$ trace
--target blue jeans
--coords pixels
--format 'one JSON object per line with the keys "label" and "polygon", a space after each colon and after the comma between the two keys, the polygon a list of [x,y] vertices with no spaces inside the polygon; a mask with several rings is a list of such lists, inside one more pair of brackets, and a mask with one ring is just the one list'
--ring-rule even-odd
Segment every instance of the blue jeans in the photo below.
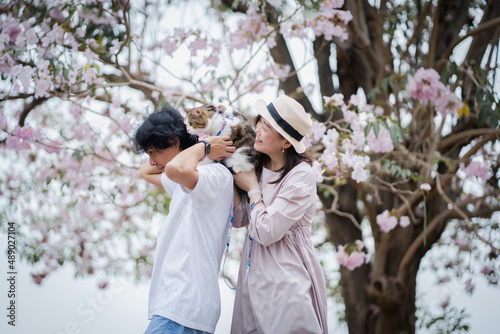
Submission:
{"label": "blue jeans", "polygon": [[163,317],[156,315],[154,315],[151,320],[149,325],[144,334],[208,334],[208,333],[194,329],[185,327],[175,322]]}

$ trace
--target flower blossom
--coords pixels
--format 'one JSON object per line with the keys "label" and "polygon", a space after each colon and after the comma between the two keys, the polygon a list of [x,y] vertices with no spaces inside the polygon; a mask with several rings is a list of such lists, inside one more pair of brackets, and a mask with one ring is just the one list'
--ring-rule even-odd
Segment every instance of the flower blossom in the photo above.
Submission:
{"label": "flower blossom", "polygon": [[404,228],[410,225],[410,221],[409,217],[405,216],[403,216],[400,218],[399,225]]}
{"label": "flower blossom", "polygon": [[408,79],[407,90],[412,97],[417,99],[420,103],[425,105],[429,102],[433,103],[437,111],[444,115],[453,114],[463,107],[463,102],[451,91],[449,87],[444,85],[440,80],[439,74],[433,69],[428,69],[420,68],[415,74],[414,76],[409,76]]}
{"label": "flower blossom", "polygon": [[370,256],[362,251],[364,245],[362,241],[356,239],[355,243],[343,245],[339,246],[337,254],[337,259],[340,265],[344,266],[351,271],[365,263],[368,263],[370,259]]}
{"label": "flower blossom", "polygon": [[325,105],[329,105],[330,104],[334,106],[341,106],[344,102],[344,98],[343,94],[337,93],[330,97],[324,96],[323,97],[325,101]]}
{"label": "flower blossom", "polygon": [[376,217],[376,221],[380,228],[383,232],[387,233],[393,229],[398,225],[398,221],[396,217],[391,215],[390,214],[388,210],[386,210],[381,214],[380,214]]}
{"label": "flower blossom", "polygon": [[440,90],[444,89],[444,85],[441,83],[439,74],[433,69],[419,68],[414,76],[409,76],[408,79],[407,89],[409,93],[412,97],[417,99],[421,104],[427,104],[430,100],[434,100]]}
{"label": "flower blossom", "polygon": [[489,168],[487,163],[486,162],[472,161],[465,169],[463,164],[460,164],[460,168],[464,171],[465,175],[466,178],[470,178],[475,176],[483,180],[483,181],[487,181],[489,178]]}
{"label": "flower blossom", "polygon": [[328,149],[325,149],[323,153],[319,159],[321,160],[319,161],[323,161],[327,168],[331,170],[332,169],[333,169],[339,166],[338,160],[336,155],[336,151],[332,152]]}
{"label": "flower blossom", "polygon": [[323,177],[322,175],[324,171],[325,170],[322,170],[321,164],[317,161],[315,160],[312,165],[312,169],[316,180],[316,182],[320,183],[323,181]]}
{"label": "flower blossom", "polygon": [[420,185],[420,189],[424,191],[429,191],[431,190],[431,186],[427,183],[424,183]]}
{"label": "flower blossom", "polygon": [[195,57],[198,51],[198,50],[202,50],[206,48],[207,47],[207,43],[206,39],[202,38],[197,38],[189,44],[189,48],[191,51],[191,55]]}
{"label": "flower blossom", "polygon": [[381,127],[379,131],[378,136],[375,136],[373,128],[370,132],[367,137],[368,146],[373,152],[380,153],[385,153],[390,152],[394,150],[394,145],[389,132],[385,127]]}
{"label": "flower blossom", "polygon": [[337,141],[339,138],[339,134],[336,129],[333,128],[328,130],[324,136],[322,137],[322,141],[325,146],[325,148],[330,150],[331,151],[332,151],[336,150],[337,145]]}

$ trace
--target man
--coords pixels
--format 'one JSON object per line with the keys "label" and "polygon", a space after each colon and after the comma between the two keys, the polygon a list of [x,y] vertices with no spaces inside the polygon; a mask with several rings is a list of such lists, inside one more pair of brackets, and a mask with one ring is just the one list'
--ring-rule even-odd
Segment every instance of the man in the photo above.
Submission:
{"label": "man", "polygon": [[168,216],[159,230],[149,296],[148,316],[151,320],[145,334],[158,333],[213,333],[220,314],[220,296],[218,284],[218,274],[226,240],[233,194],[233,178],[228,169],[220,163],[205,164],[197,166],[199,160],[208,155],[209,159],[218,160],[231,156],[235,149],[229,137],[208,137],[201,141],[195,136],[187,132],[183,118],[176,109],[166,108],[159,112],[151,114],[137,130],[134,136],[134,145],[137,151],[148,153],[150,160],[140,167],[140,174],[145,180],[166,190],[171,199]]}

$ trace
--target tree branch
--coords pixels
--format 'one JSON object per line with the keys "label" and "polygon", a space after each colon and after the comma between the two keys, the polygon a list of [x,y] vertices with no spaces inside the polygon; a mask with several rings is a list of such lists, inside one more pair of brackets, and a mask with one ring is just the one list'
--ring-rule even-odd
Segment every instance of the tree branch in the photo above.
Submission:
{"label": "tree branch", "polygon": [[447,61],[450,57],[455,47],[463,41],[468,38],[482,32],[500,25],[500,17],[496,18],[479,25],[476,29],[470,31],[463,36],[456,38],[451,44],[445,52],[442,58],[439,62],[439,66],[437,67],[437,71],[440,72],[444,66],[444,62],[442,61]]}
{"label": "tree branch", "polygon": [[443,152],[447,148],[460,142],[464,140],[470,142],[471,140],[480,136],[490,135],[490,138],[492,134],[494,139],[495,135],[496,136],[500,137],[500,129],[497,130],[485,128],[479,129],[472,129],[460,132],[456,134],[450,136],[442,140],[437,149],[439,152]]}

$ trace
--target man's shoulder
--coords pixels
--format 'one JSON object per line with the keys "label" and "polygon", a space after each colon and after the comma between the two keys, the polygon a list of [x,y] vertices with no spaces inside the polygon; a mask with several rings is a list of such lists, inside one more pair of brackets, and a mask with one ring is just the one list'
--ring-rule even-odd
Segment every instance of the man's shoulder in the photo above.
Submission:
{"label": "man's shoulder", "polygon": [[228,168],[221,163],[215,162],[214,163],[199,165],[198,167],[198,171],[200,172],[204,170],[209,171],[207,172],[213,173],[225,178],[227,177],[232,178],[232,175]]}

